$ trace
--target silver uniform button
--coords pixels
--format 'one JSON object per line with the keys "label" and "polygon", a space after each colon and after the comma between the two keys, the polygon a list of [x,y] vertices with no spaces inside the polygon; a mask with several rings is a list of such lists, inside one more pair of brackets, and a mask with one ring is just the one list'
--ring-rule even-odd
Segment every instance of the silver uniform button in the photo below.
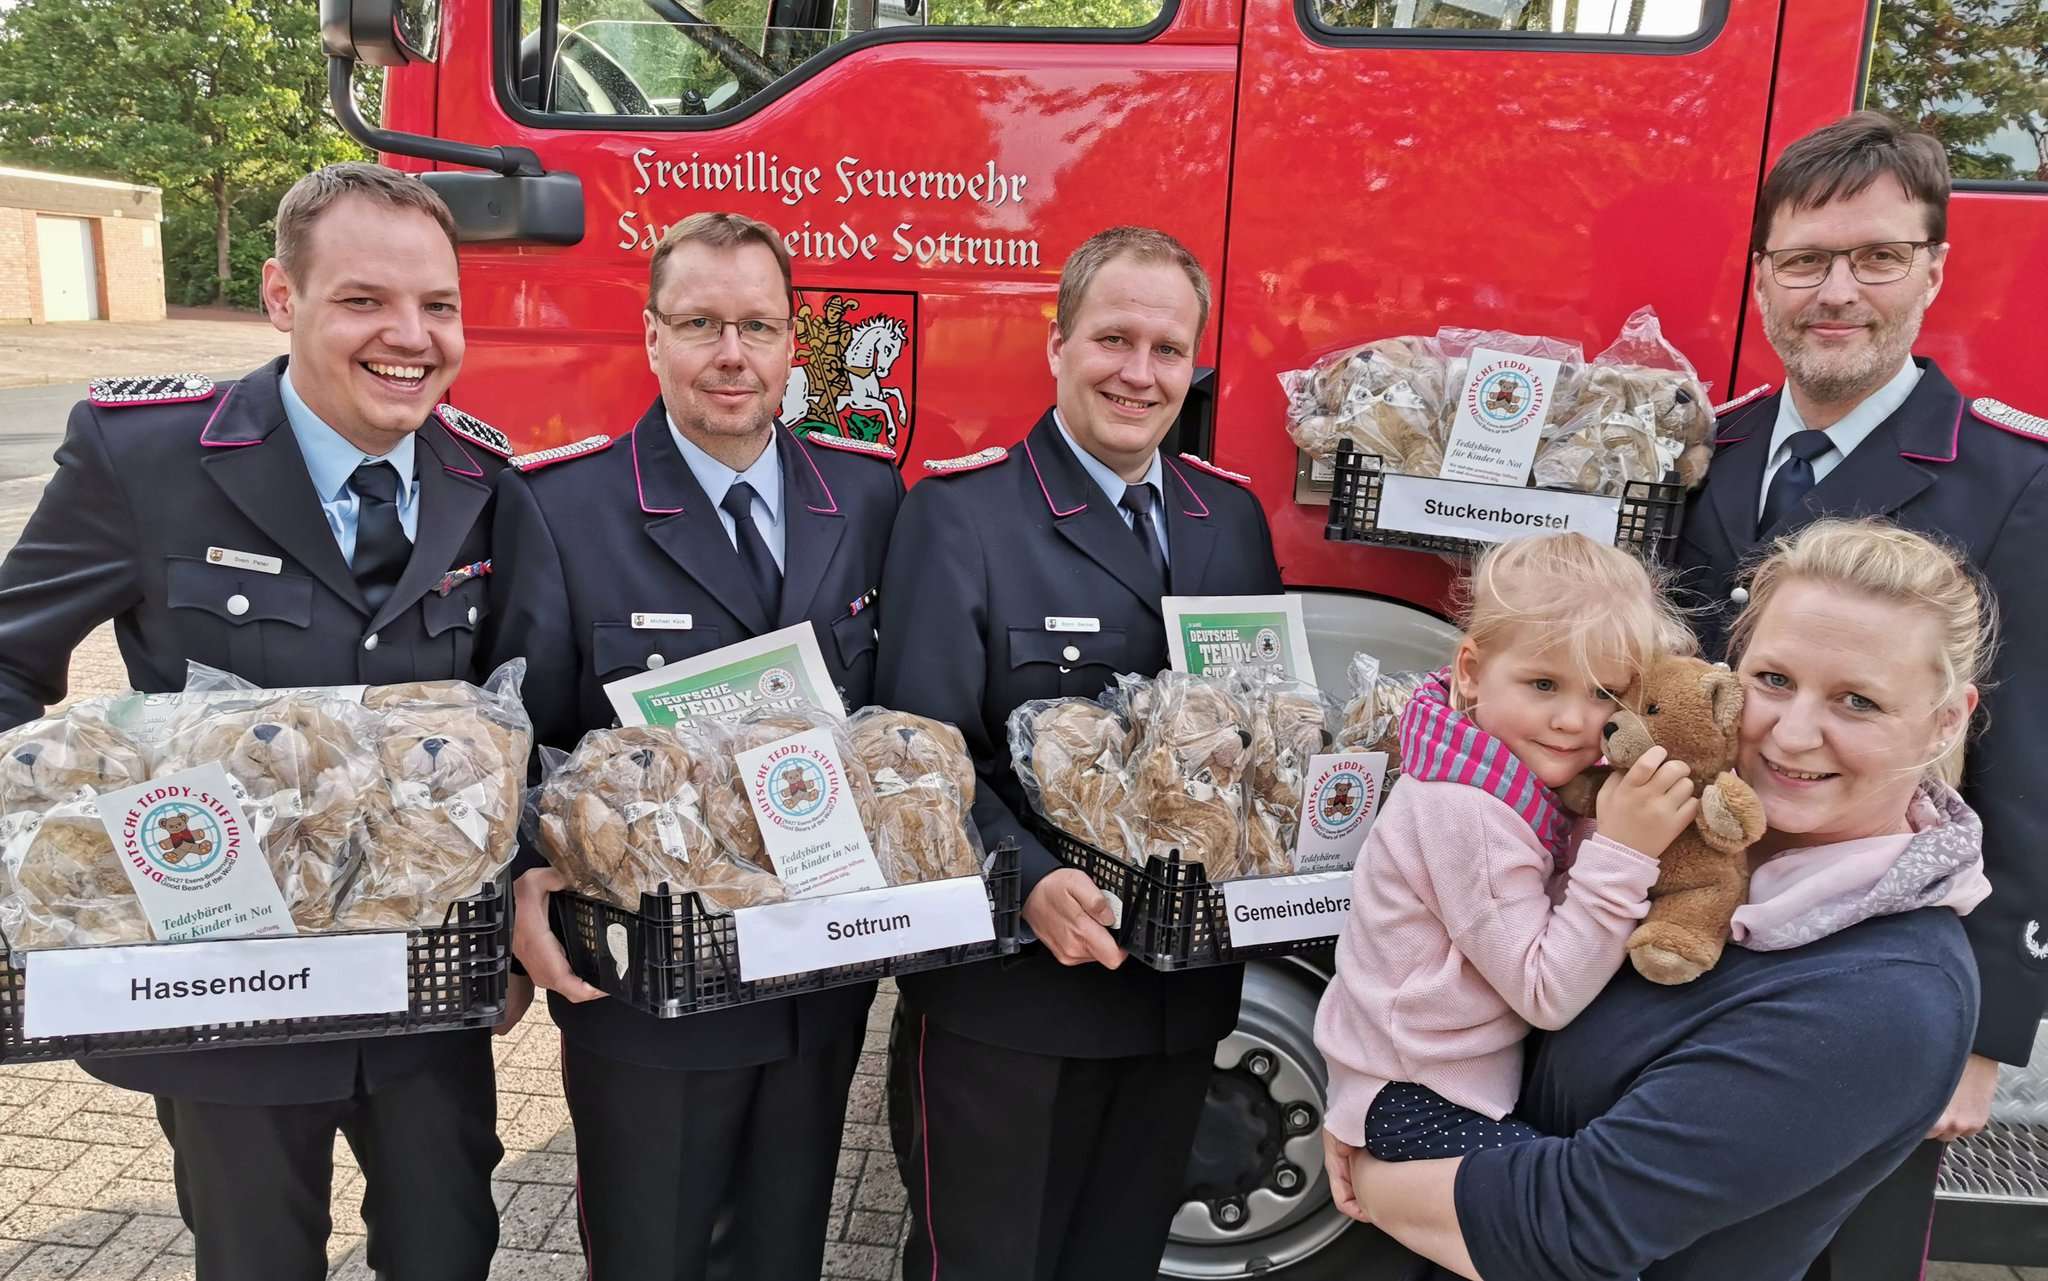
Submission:
{"label": "silver uniform button", "polygon": [[646,665],[649,670],[657,669],[665,665],[666,660],[659,652],[652,653],[647,657]]}
{"label": "silver uniform button", "polygon": [[1739,606],[1746,605],[1749,599],[1750,593],[1745,587],[1737,586],[1731,590],[1729,597],[1730,601]]}
{"label": "silver uniform button", "polygon": [[250,607],[250,603],[247,597],[241,594],[235,594],[230,596],[226,602],[226,608],[230,615],[238,617],[247,613]]}
{"label": "silver uniform button", "polygon": [[1069,662],[1078,661],[1081,655],[1077,646],[1069,645],[1062,650],[1062,657]]}
{"label": "silver uniform button", "polygon": [[467,620],[469,624],[474,625],[478,620],[479,612],[476,606],[470,606],[467,611]]}
{"label": "silver uniform button", "polygon": [[374,651],[378,646],[380,642],[380,638],[378,634],[373,633],[366,637],[363,642],[363,649],[366,651]]}

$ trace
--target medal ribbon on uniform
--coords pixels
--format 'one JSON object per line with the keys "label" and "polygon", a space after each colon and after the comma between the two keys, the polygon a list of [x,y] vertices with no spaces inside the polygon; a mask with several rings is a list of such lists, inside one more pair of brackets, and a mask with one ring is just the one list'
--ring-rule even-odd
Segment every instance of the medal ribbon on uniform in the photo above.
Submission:
{"label": "medal ribbon on uniform", "polygon": [[487,558],[452,570],[443,576],[433,590],[438,594],[445,597],[457,586],[471,579],[489,575],[492,571],[492,560]]}

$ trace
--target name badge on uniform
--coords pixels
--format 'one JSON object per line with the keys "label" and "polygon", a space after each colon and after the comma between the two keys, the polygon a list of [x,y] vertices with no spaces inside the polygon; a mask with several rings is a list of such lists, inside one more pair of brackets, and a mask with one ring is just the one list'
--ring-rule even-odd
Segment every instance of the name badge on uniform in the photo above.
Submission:
{"label": "name badge on uniform", "polygon": [[206,560],[211,563],[273,575],[281,573],[283,563],[281,558],[263,555],[211,545],[206,551]]}
{"label": "name badge on uniform", "polygon": [[1099,633],[1102,628],[1099,618],[1087,617],[1045,616],[1044,621],[1044,630],[1057,633]]}
{"label": "name badge on uniform", "polygon": [[631,628],[642,630],[691,630],[693,626],[693,615],[686,613],[663,613],[637,612],[631,615]]}

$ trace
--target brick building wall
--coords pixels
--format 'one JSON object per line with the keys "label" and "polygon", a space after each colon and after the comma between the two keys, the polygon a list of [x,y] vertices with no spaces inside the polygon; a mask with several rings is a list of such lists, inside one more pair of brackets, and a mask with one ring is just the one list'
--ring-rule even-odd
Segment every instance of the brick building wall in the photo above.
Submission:
{"label": "brick building wall", "polygon": [[26,210],[0,208],[0,324],[25,323],[34,319],[36,296],[35,276],[38,269],[33,238],[33,215]]}
{"label": "brick building wall", "polygon": [[92,226],[92,251],[99,318],[112,321],[153,321],[165,318],[160,191],[152,187],[0,167],[0,324],[46,322],[36,222],[38,214],[87,220]]}
{"label": "brick building wall", "polygon": [[118,322],[163,320],[166,313],[160,225],[156,222],[125,218],[101,220],[98,227],[99,273],[103,318]]}

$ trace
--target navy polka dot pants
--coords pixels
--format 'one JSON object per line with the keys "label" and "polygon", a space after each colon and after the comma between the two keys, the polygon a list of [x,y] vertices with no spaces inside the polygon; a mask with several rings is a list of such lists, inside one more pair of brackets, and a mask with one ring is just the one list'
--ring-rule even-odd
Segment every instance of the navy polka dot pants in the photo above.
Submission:
{"label": "navy polka dot pants", "polygon": [[1541,1132],[1511,1117],[1498,1121],[1448,1101],[1420,1084],[1395,1082],[1384,1087],[1373,1100],[1365,1119],[1365,1149],[1375,1158],[1387,1161],[1405,1161],[1455,1157],[1481,1149],[1507,1146],[1541,1137]]}

